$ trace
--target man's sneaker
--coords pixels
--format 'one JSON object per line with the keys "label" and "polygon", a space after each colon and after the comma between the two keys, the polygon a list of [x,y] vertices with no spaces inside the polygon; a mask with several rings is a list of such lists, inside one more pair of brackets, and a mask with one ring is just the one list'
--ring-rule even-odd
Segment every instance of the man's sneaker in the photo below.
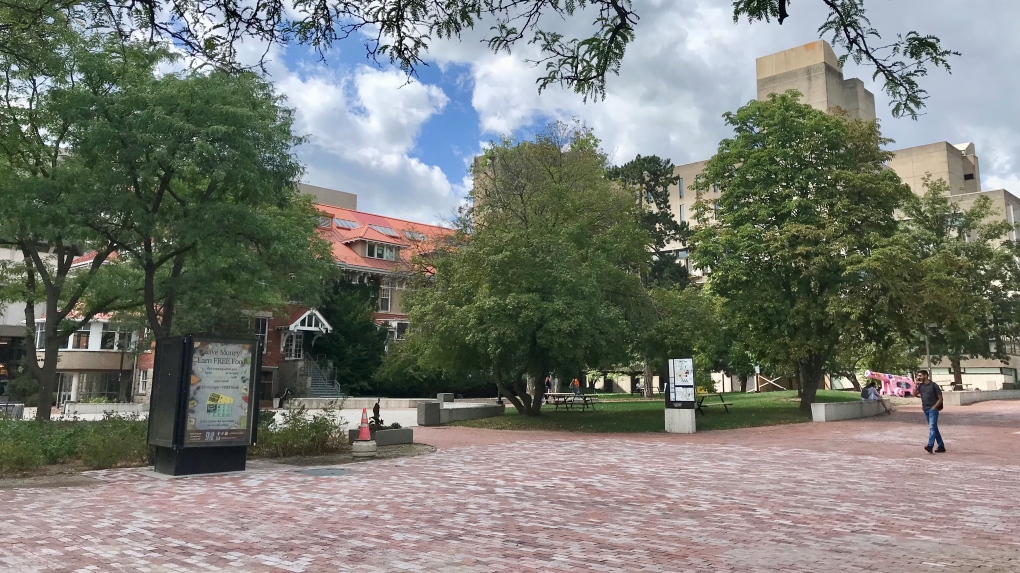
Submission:
{"label": "man's sneaker", "polygon": [[934,453],[945,453],[946,451],[945,447],[943,446],[944,447],[940,447],[934,450]]}
{"label": "man's sneaker", "polygon": [[927,445],[923,448],[929,453],[933,453],[933,446],[931,445]]}

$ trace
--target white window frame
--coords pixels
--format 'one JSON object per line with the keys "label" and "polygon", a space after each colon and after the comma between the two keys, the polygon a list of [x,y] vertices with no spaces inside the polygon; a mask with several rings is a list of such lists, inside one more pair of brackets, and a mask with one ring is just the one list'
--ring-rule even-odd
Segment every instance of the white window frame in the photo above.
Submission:
{"label": "white window frame", "polygon": [[684,197],[684,180],[682,177],[678,179],[679,197],[681,199],[685,198]]}
{"label": "white window frame", "polygon": [[136,392],[137,395],[146,395],[148,392],[149,378],[149,371],[144,369],[139,371],[138,386]]}
{"label": "white window frame", "polygon": [[303,359],[303,332],[298,331],[296,332],[287,332],[283,339],[283,351],[285,360],[298,360]]}
{"label": "white window frame", "polygon": [[[68,338],[67,349],[72,350],[85,351],[90,349],[91,341],[93,337],[91,330],[91,324],[88,324],[83,327],[71,333],[71,334]],[[76,340],[81,333],[85,333],[86,337],[85,344],[83,348],[75,346]]]}
{"label": "white window frame", "polygon": [[378,303],[379,312],[390,312],[392,305],[392,297],[393,289],[389,286],[380,286],[379,292]]}

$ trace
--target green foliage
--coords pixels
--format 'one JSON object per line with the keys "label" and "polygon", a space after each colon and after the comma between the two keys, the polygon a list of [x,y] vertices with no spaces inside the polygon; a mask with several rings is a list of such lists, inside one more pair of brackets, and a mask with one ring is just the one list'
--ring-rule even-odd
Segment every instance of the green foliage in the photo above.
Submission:
{"label": "green foliage", "polygon": [[588,365],[622,362],[627,358],[631,325],[644,301],[638,274],[646,269],[648,234],[637,225],[636,206],[629,194],[605,178],[607,160],[589,130],[557,124],[528,143],[507,139],[494,144],[474,171],[476,194],[470,236],[461,228],[456,248],[432,254],[435,274],[418,282],[405,299],[414,328],[411,333],[425,366],[455,375],[489,371],[501,393],[522,411],[534,415],[541,409],[541,384],[533,384],[550,372],[559,372],[568,379]]}
{"label": "green foliage", "polygon": [[[724,353],[722,333],[721,301],[703,290],[695,288],[675,289],[654,289],[650,291],[657,319],[641,336],[639,344],[656,363],[665,365],[667,360],[674,358],[693,358],[695,369],[695,382],[701,388],[712,389],[711,373],[718,356]],[[668,370],[664,366],[660,370],[660,376],[665,376]]]}
{"label": "green foliage", "polygon": [[39,385],[37,380],[28,374],[22,373],[7,383],[7,392],[12,402],[24,402],[30,397],[37,394],[39,389]]}
{"label": "green foliage", "polygon": [[709,288],[724,299],[723,311],[762,365],[801,378],[804,411],[808,409],[826,366],[836,358],[844,329],[858,330],[864,339],[880,342],[891,333],[890,321],[901,320],[895,311],[911,281],[899,265],[904,254],[897,240],[896,212],[912,194],[884,164],[890,155],[880,148],[885,143],[875,122],[849,121],[814,109],[797,101],[799,94],[793,91],[751,103],[724,117],[736,134],[720,143],[719,152],[709,161],[697,186],[701,192],[716,184],[721,190],[715,222],[709,225],[706,205],[700,203],[696,211],[703,227],[697,234],[694,263],[710,270]]}
{"label": "green foliage", "polygon": [[940,356],[948,356],[960,383],[960,360],[968,358],[998,359],[1007,363],[1005,342],[1020,335],[1020,307],[1017,299],[1018,273],[1014,243],[1002,240],[1013,227],[1008,222],[992,218],[992,206],[988,197],[981,197],[966,210],[950,198],[950,187],[945,181],[925,178],[926,194],[911,198],[903,209],[906,217],[902,239],[912,256],[911,265],[902,268],[913,277],[908,310],[914,318],[911,341],[921,354],[924,350],[924,334],[928,335],[936,362]]}
{"label": "green foliage", "polygon": [[334,366],[337,379],[346,393],[354,395],[373,391],[373,379],[386,353],[387,331],[379,326],[372,320],[373,294],[379,288],[374,284],[353,284],[348,280],[341,279],[335,282],[332,289],[318,309],[333,327],[333,332],[317,337],[313,346],[313,354],[324,356]]}
{"label": "green foliage", "polygon": [[285,411],[282,420],[278,421],[273,411],[260,411],[257,443],[248,450],[249,457],[275,458],[284,457],[324,455],[345,451],[347,444],[346,428],[348,423],[339,415],[340,404],[326,409],[309,416],[303,406]]}
{"label": "green foliage", "polygon": [[668,288],[673,285],[685,285],[688,279],[686,266],[666,251],[667,246],[678,244],[690,244],[691,232],[688,222],[677,222],[671,209],[670,187],[679,184],[679,177],[675,175],[672,161],[658,157],[637,155],[634,159],[620,166],[607,169],[607,176],[618,181],[632,191],[635,200],[641,207],[638,212],[639,224],[648,234],[651,239],[648,249],[651,257],[648,274],[643,278],[643,284]]}
{"label": "green foliage", "polygon": [[374,395],[399,398],[410,398],[435,395],[441,392],[447,392],[468,397],[492,397],[498,394],[491,377],[481,373],[458,372],[453,374],[424,365],[419,361],[420,351],[414,347],[420,339],[411,339],[391,343],[381,366],[375,374],[372,388]]}

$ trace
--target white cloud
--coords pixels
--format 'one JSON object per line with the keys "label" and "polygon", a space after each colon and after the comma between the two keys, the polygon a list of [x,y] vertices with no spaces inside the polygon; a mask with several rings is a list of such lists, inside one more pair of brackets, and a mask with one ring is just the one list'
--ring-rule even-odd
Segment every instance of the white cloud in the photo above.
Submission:
{"label": "white cloud", "polygon": [[356,193],[360,210],[430,222],[437,220],[457,205],[463,189],[452,184],[438,167],[426,164],[411,155],[423,125],[447,106],[448,98],[440,88],[418,82],[407,83],[404,75],[395,70],[383,70],[362,66],[349,70],[328,68],[324,66],[306,66],[296,70],[278,70],[274,75],[278,91],[288,97],[288,104],[296,109],[296,132],[307,137],[307,143],[297,150],[307,165],[305,182]]}

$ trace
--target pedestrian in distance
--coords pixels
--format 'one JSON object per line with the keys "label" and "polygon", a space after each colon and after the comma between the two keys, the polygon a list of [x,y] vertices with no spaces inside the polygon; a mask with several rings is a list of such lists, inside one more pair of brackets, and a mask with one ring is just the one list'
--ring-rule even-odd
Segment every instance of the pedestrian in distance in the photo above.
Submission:
{"label": "pedestrian in distance", "polygon": [[[930,453],[945,453],[946,449],[938,427],[938,420],[939,414],[943,407],[943,398],[941,388],[930,380],[930,376],[928,370],[919,370],[915,375],[916,382],[914,395],[921,398],[923,412],[928,423],[929,431],[928,442],[924,449]],[[937,442],[938,448],[933,449]]]}

